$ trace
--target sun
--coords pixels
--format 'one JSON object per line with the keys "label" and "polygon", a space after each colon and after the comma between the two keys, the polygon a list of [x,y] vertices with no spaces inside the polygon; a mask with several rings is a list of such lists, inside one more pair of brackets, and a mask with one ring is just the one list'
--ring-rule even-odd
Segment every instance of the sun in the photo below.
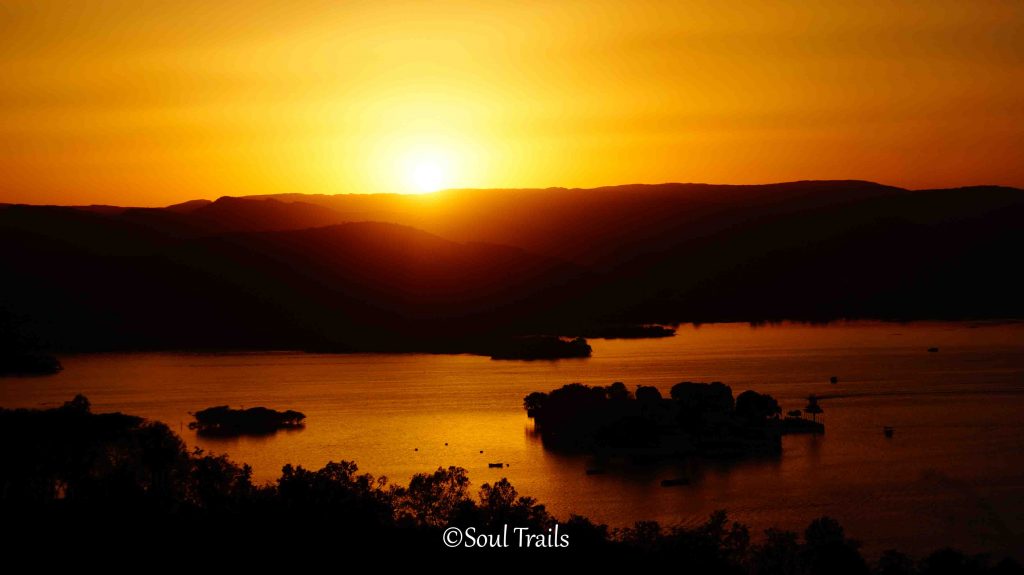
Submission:
{"label": "sun", "polygon": [[411,189],[418,193],[427,193],[437,191],[445,186],[447,182],[445,167],[435,158],[421,158],[414,161],[410,167],[407,177]]}
{"label": "sun", "polygon": [[378,190],[385,190],[391,193],[414,194],[425,194],[464,186],[468,175],[479,168],[482,162],[474,161],[471,149],[452,136],[434,134],[424,135],[415,134],[382,138],[371,146],[367,173],[372,174],[371,187]]}
{"label": "sun", "polygon": [[407,193],[423,194],[438,191],[450,185],[451,168],[453,164],[451,154],[442,148],[431,147],[412,150],[402,155],[399,168],[404,180],[404,187]]}

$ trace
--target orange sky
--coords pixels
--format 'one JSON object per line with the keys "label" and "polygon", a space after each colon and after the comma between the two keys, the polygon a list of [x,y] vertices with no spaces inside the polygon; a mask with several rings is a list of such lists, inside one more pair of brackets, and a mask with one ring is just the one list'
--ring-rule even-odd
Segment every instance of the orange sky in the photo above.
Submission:
{"label": "orange sky", "polygon": [[858,178],[915,188],[988,183],[1024,186],[1024,2],[1009,0],[863,2],[858,0],[745,2],[712,1],[569,1],[449,2],[239,1],[13,1],[0,5],[0,202],[161,205],[194,198],[256,193],[416,191],[417,187],[546,187],[677,181],[752,183],[801,179]]}

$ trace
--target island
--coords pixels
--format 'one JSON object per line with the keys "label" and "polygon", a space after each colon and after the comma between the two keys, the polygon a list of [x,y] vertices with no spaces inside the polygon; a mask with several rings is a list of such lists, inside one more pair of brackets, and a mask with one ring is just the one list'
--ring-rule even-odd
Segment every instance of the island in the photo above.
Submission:
{"label": "island", "polygon": [[592,348],[583,337],[577,337],[572,339],[546,335],[537,335],[511,338],[495,345],[490,354],[491,359],[500,360],[524,360],[547,359],[582,358],[590,357]]}
{"label": "island", "polygon": [[676,335],[676,327],[657,324],[626,324],[624,325],[605,325],[590,328],[584,331],[583,335],[587,337],[602,339],[648,339],[672,337]]}
{"label": "island", "polygon": [[47,354],[39,353],[9,352],[0,352],[0,376],[23,376],[50,375],[58,373],[63,370],[63,366],[57,358]]}
{"label": "island", "polygon": [[[798,409],[787,412],[787,416],[781,420],[783,434],[823,434],[825,430],[825,425],[817,420],[817,416],[823,413],[823,409],[819,405],[817,396],[812,394],[808,398],[808,403],[802,411]],[[807,419],[803,416],[805,414],[811,415],[811,419]]]}
{"label": "island", "polygon": [[300,429],[304,427],[305,414],[293,410],[279,411],[264,407],[256,407],[245,409],[233,409],[226,405],[207,408],[191,414],[196,420],[189,424],[189,429],[197,430],[200,435],[214,436],[261,435],[271,434],[283,429]]}
{"label": "island", "polygon": [[[782,452],[781,436],[786,433],[801,433],[813,430],[825,431],[823,423],[803,419],[802,412],[791,412],[789,417],[782,419],[779,403],[770,395],[747,390],[734,398],[731,387],[720,382],[703,383],[686,381],[675,385],[666,399],[656,387],[640,386],[633,393],[620,381],[607,386],[590,386],[578,383],[569,384],[548,393],[534,392],[524,397],[524,407],[545,445],[556,449],[581,451],[608,456],[622,455],[637,458],[654,458],[689,455],[732,457],[752,455],[778,455]],[[821,406],[804,411],[817,415]]]}

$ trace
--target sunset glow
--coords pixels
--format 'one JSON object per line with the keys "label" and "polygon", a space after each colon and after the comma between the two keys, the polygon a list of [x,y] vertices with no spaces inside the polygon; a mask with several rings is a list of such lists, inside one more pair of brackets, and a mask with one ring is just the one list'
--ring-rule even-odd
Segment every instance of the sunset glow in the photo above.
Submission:
{"label": "sunset glow", "polygon": [[409,174],[410,182],[415,190],[421,193],[431,192],[440,189],[446,180],[446,176],[442,167],[437,161],[429,159],[425,159],[417,162],[412,168]]}
{"label": "sunset glow", "polygon": [[[281,2],[86,3],[46,0],[5,4],[0,17],[0,169],[5,175],[0,202],[160,205],[201,197],[266,193],[420,192],[441,187],[583,187],[642,182],[759,183],[790,180],[859,178],[912,188],[982,184],[1024,185],[1022,125],[1022,6],[1017,2],[808,3],[564,1],[556,3]],[[410,154],[438,155],[439,159],[409,160]]]}
{"label": "sunset glow", "polygon": [[430,193],[452,185],[452,176],[451,172],[454,162],[450,154],[446,154],[438,150],[425,149],[423,150],[411,150],[402,157],[400,165],[397,169],[404,177],[404,186],[397,191],[405,193]]}
{"label": "sunset glow", "polygon": [[630,572],[670,565],[683,572],[800,575],[1024,575],[1024,277],[1018,272],[1024,234],[1024,0],[371,0],[3,0],[0,17],[0,517],[19,528],[5,538],[8,564],[31,564],[63,550],[78,569],[111,558],[142,572],[169,561],[231,569],[319,562],[483,571],[505,564],[578,572]]}

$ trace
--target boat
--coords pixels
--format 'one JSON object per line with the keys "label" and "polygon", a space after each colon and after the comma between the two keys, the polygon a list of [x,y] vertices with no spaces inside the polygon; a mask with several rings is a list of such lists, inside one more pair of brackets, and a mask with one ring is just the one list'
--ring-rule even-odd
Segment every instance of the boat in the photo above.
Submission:
{"label": "boat", "polygon": [[937,347],[929,347],[927,351],[931,353],[937,353],[939,350],[939,348]]}
{"label": "boat", "polygon": [[504,463],[497,462],[499,463],[488,463],[488,467],[491,468],[502,468],[505,466]]}
{"label": "boat", "polygon": [[836,376],[831,376],[830,378],[830,382],[831,384],[835,384],[838,383],[838,377]]}
{"label": "boat", "polygon": [[690,484],[690,479],[683,477],[678,478],[666,479],[661,480],[660,485],[663,487],[668,487],[688,485]]}
{"label": "boat", "polygon": [[887,426],[883,427],[883,432],[885,436],[885,437],[889,438],[893,437],[894,433],[894,428],[890,426]]}

